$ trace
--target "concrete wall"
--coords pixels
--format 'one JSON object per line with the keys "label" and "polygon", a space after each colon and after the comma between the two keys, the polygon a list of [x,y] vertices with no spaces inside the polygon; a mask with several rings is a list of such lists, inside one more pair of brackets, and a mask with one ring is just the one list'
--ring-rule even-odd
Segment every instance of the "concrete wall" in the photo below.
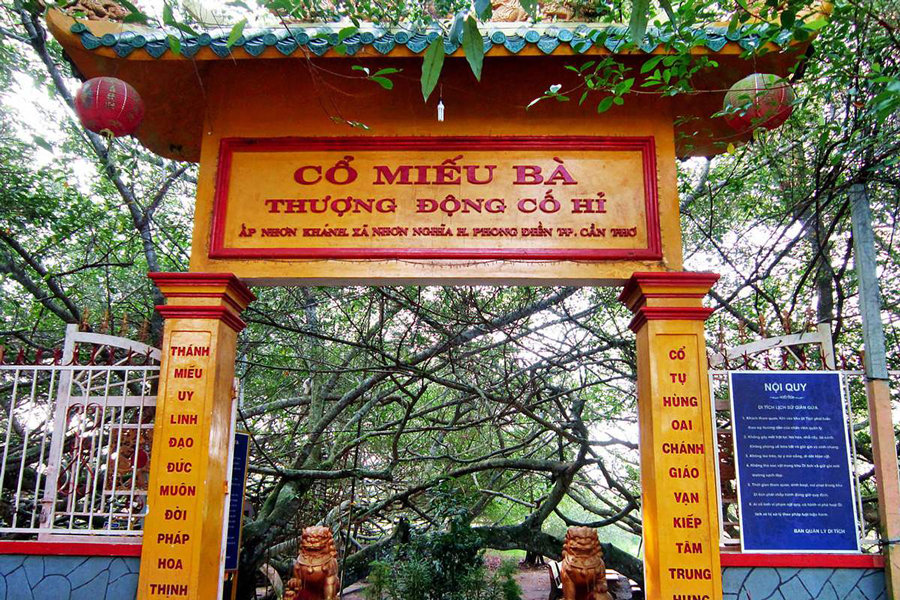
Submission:
{"label": "concrete wall", "polygon": [[136,596],[140,558],[130,557],[105,557],[0,555],[0,600],[133,600]]}
{"label": "concrete wall", "polygon": [[724,600],[887,600],[884,573],[881,569],[784,568],[762,567],[725,567],[723,571],[723,582]]}

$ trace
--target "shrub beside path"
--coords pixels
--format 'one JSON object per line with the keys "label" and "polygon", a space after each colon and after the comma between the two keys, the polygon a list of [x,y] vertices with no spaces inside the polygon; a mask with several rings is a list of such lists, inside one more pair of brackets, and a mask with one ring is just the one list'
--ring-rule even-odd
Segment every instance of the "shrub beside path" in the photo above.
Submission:
{"label": "shrub beside path", "polygon": [[[548,571],[546,567],[542,566],[533,568],[520,568],[519,572],[516,578],[523,591],[522,596],[522,600],[548,600],[550,588]],[[362,593],[365,584],[356,584],[344,591],[343,600],[364,600]]]}

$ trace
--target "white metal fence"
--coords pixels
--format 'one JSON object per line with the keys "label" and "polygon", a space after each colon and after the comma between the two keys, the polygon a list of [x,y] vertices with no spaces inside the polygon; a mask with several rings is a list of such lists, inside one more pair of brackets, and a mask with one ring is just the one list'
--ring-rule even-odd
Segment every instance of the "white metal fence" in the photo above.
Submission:
{"label": "white metal fence", "polygon": [[34,537],[59,540],[66,536],[140,536],[146,507],[147,483],[159,371],[159,351],[143,344],[109,336],[79,333],[74,325],[68,330],[64,351],[53,361],[60,364],[0,365],[0,433],[3,437],[0,471],[0,533],[10,537]]}

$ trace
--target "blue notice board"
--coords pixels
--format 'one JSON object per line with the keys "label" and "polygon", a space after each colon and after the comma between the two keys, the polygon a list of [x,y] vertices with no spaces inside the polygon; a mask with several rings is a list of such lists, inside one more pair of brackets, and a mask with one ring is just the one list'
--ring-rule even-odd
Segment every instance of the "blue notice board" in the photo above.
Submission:
{"label": "blue notice board", "polygon": [[738,484],[742,549],[746,551],[793,552],[859,552],[856,504],[850,467],[849,441],[841,375],[829,372],[783,372],[748,372],[731,374],[732,411]]}
{"label": "blue notice board", "polygon": [[228,507],[228,523],[226,539],[225,571],[237,570],[243,513],[243,504],[249,453],[249,434],[239,432],[235,434],[235,439]]}

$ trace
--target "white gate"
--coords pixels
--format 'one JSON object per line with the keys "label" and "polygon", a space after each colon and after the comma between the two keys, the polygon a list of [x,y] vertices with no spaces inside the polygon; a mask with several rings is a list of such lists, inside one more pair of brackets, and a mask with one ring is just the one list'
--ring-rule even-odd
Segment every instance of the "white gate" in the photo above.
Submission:
{"label": "white gate", "polygon": [[159,350],[124,338],[79,332],[76,325],[69,325],[62,353],[44,364],[0,364],[0,435],[4,435],[0,473],[0,534],[59,541],[97,535],[133,539],[141,534],[146,504],[147,483],[160,359]]}

